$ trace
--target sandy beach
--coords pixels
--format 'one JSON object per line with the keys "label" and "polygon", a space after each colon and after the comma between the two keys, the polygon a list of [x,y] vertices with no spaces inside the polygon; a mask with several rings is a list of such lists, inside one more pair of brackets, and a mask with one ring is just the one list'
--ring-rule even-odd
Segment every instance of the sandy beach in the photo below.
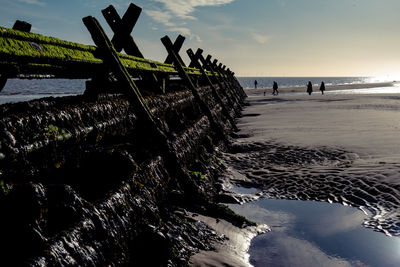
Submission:
{"label": "sandy beach", "polygon": [[[234,182],[243,186],[261,188],[263,197],[324,201],[341,203],[368,210],[374,215],[364,225],[390,235],[400,235],[400,179],[398,173],[400,166],[400,94],[329,94],[329,88],[324,96],[320,92],[310,95],[304,94],[290,94],[279,96],[253,96],[248,98],[249,104],[238,123],[240,131],[231,151],[226,154],[226,160],[234,172],[231,176]],[[350,89],[344,85],[341,89]],[[378,86],[374,84],[367,88]],[[382,83],[379,88],[385,87]]]}
{"label": "sandy beach", "polygon": [[[337,90],[372,89],[395,88],[392,83],[378,83],[380,84],[331,86],[323,96],[319,91],[309,96],[300,88],[288,88],[281,96],[263,95],[263,89],[259,89],[256,93],[253,89],[247,90],[249,106],[244,109],[242,118],[238,120],[239,131],[229,152],[224,154],[224,161],[228,167],[223,186],[226,190],[223,198],[232,203],[247,203],[263,198],[305,200],[313,200],[353,206],[370,215],[366,221],[348,217],[350,223],[356,223],[391,236],[400,236],[400,179],[398,173],[400,166],[400,94],[350,94],[330,93]],[[192,257],[193,266],[226,266],[234,261],[237,266],[252,266],[248,261],[246,250],[247,246],[238,246],[237,240],[245,236],[248,230],[233,228],[222,223],[213,223],[209,220],[204,220],[214,231],[228,238],[221,244],[213,244],[217,251],[203,252]],[[232,193],[232,186],[257,189],[256,195]],[[274,221],[275,215],[269,213],[269,221],[273,221],[276,227],[285,227]],[[261,214],[258,207],[241,213],[245,213]],[[346,266],[340,261],[334,262],[332,266]],[[305,246],[301,246],[303,253],[307,250]],[[279,263],[285,260],[278,258]]]}

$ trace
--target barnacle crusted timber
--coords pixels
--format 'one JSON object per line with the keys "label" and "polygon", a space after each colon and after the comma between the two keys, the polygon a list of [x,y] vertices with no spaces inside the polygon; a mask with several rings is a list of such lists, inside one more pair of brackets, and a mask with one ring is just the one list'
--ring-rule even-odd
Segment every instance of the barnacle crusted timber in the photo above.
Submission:
{"label": "barnacle crusted timber", "polygon": [[[117,87],[125,85],[113,94],[106,94],[100,89],[96,97],[78,96],[42,99],[21,103],[0,105],[0,140],[0,205],[4,215],[0,227],[5,230],[1,241],[6,248],[2,253],[4,262],[23,263],[30,265],[103,265],[136,264],[180,266],[187,263],[190,254],[199,249],[210,249],[209,239],[218,239],[205,225],[185,216],[186,210],[222,218],[241,226],[251,224],[213,201],[218,189],[216,179],[221,166],[214,148],[224,143],[233,126],[229,114],[236,114],[243,103],[242,89],[230,72],[212,73],[208,70],[182,66],[180,70],[194,82],[197,96],[182,80],[169,80],[168,76],[179,76],[176,66],[115,52],[110,45],[111,52],[124,71],[120,77],[97,47],[78,44],[36,34],[0,27],[0,73],[9,78],[92,78],[99,73],[110,73]],[[166,93],[156,89],[144,78],[153,75],[166,79]],[[151,257],[155,249],[160,257]],[[141,78],[133,82],[132,77]],[[214,90],[220,98],[216,100]]]}

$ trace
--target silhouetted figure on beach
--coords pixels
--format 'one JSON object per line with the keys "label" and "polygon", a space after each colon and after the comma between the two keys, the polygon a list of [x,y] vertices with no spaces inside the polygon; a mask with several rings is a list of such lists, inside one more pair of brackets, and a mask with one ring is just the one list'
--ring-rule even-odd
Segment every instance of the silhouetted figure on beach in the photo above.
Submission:
{"label": "silhouetted figure on beach", "polygon": [[312,84],[310,80],[307,85],[307,92],[310,96],[311,95],[313,91],[312,86]]}
{"label": "silhouetted figure on beach", "polygon": [[257,85],[258,83],[256,79],[254,82],[254,86],[256,90],[257,89]]}
{"label": "silhouetted figure on beach", "polygon": [[325,89],[325,85],[323,81],[322,81],[320,86],[320,90],[323,96]]}
{"label": "silhouetted figure on beach", "polygon": [[276,95],[278,95],[279,94],[278,89],[278,85],[276,81],[274,81],[273,84],[273,93],[271,94]]}
{"label": "silhouetted figure on beach", "polygon": [[266,93],[266,92],[264,91],[263,93],[265,97]]}

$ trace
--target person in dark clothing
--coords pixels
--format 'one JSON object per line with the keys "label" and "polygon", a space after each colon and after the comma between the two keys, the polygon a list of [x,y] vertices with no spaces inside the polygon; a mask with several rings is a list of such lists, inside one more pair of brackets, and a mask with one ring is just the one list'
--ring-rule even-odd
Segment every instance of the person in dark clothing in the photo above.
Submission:
{"label": "person in dark clothing", "polygon": [[312,84],[310,80],[307,85],[307,92],[310,96],[311,95],[313,91],[312,86]]}
{"label": "person in dark clothing", "polygon": [[256,79],[254,82],[254,86],[256,90],[257,89],[257,85],[258,83]]}
{"label": "person in dark clothing", "polygon": [[322,81],[320,86],[320,90],[323,96],[325,89],[325,85],[323,81]]}
{"label": "person in dark clothing", "polygon": [[273,95],[278,95],[279,94],[278,89],[278,85],[276,81],[274,81],[273,84]]}

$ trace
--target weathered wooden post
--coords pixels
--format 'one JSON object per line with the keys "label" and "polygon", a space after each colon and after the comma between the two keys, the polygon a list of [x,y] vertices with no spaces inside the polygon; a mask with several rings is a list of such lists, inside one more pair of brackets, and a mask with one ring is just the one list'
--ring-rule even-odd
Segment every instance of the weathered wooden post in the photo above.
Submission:
{"label": "weathered wooden post", "polygon": [[226,73],[223,69],[223,64],[221,63],[218,64],[218,67],[216,63],[218,61],[215,61],[215,65],[218,70],[225,76],[230,78],[234,78],[233,80],[237,86],[236,86],[241,94],[243,98],[247,95],[245,93],[242,89],[242,88],[236,79],[233,75],[226,75]]}
{"label": "weathered wooden post", "polygon": [[122,63],[119,57],[112,44],[106,35],[99,23],[94,17],[89,16],[84,18],[83,17],[83,22],[89,31],[91,35],[93,40],[97,47],[99,56],[101,56],[104,61],[117,78],[121,84],[121,88],[126,96],[130,101],[135,112],[139,118],[148,122],[156,128],[156,124],[150,111],[145,100],[143,98],[139,90],[130,76],[128,72]]}
{"label": "weathered wooden post", "polygon": [[[182,47],[185,40],[185,37],[179,34],[175,41],[172,48],[179,60],[181,65],[184,66],[186,66],[179,54],[180,51]],[[169,53],[165,61],[166,64],[173,64],[173,60],[170,54],[169,56]]]}
{"label": "weathered wooden post", "polygon": [[213,62],[211,62],[211,56],[209,55],[208,54],[207,61],[208,66],[212,67],[220,75],[227,85],[231,87],[231,88],[235,93],[236,97],[239,97],[242,101],[246,96],[244,92],[241,88],[240,84],[235,80],[233,75],[226,75],[219,70],[217,66],[217,64],[218,60],[216,59],[213,60]]}
{"label": "weathered wooden post", "polygon": [[[237,117],[240,116],[240,110],[237,109],[234,102],[236,102],[236,97],[235,96],[231,96],[230,92],[227,91],[226,85],[224,86],[213,70],[214,69],[210,69],[211,74],[213,79],[217,83],[220,90],[225,97],[227,101],[229,106],[232,107],[234,112]],[[194,55],[193,52],[190,48],[187,52],[188,54],[192,61],[190,65],[189,66],[200,68],[204,70],[205,70],[206,66],[202,63],[204,62],[204,58],[202,54],[203,50],[199,48]],[[209,83],[213,84],[211,81],[210,77],[207,76]],[[202,67],[201,64],[203,64],[204,65]],[[235,100],[235,101],[232,102],[232,100]],[[190,55],[189,54],[192,54],[192,56]]]}
{"label": "weathered wooden post", "polygon": [[[207,55],[206,60],[201,54],[200,59],[203,65],[207,69],[212,72],[215,79],[220,83],[222,87],[226,89],[227,93],[230,93],[231,98],[236,100],[235,101],[236,103],[240,105],[241,103],[241,98],[234,86],[217,70],[212,66],[211,61],[211,55]],[[221,84],[223,83],[224,85]],[[239,112],[241,111],[236,111]]]}
{"label": "weathered wooden post", "polygon": [[[232,128],[236,131],[238,130],[234,121],[221,98],[218,93],[215,87],[209,78],[204,69],[199,62],[199,55],[197,54],[195,55],[192,50],[193,49],[188,49],[187,52],[188,55],[191,60],[191,64],[193,64],[195,68],[199,68],[201,72],[204,80],[206,80],[206,81],[212,90],[213,95],[214,97],[220,105],[222,109],[224,116],[228,119],[231,124]],[[228,99],[227,98],[229,104],[229,97]]]}
{"label": "weathered wooden post", "polygon": [[173,49],[173,45],[172,42],[168,36],[164,36],[161,40],[166,49],[168,53],[171,57],[180,77],[186,84],[192,93],[196,102],[198,103],[201,109],[208,118],[210,122],[211,126],[220,140],[226,140],[224,132],[220,124],[217,123],[210,109],[206,103],[201,99],[200,95],[189,76],[185,71]]}
{"label": "weathered wooden post", "polygon": [[163,157],[166,167],[171,175],[175,177],[179,183],[185,185],[187,182],[188,175],[169,140],[167,136],[168,132],[163,123],[157,118],[153,116],[145,100],[121,61],[111,42],[106,35],[100,24],[94,17],[90,16],[83,18],[83,22],[89,31],[92,37],[94,42],[99,50],[99,55],[103,58],[104,62],[110,69],[117,78],[123,91],[136,115],[139,122],[142,126],[144,136],[152,137],[153,146]]}
{"label": "weathered wooden post", "polygon": [[123,48],[125,52],[129,55],[135,56],[140,58],[144,58],[143,54],[142,54],[131,35],[131,33],[139,17],[142,10],[141,8],[131,3],[128,8],[122,19],[120,17],[115,8],[111,5],[101,11],[107,22],[114,33],[114,35],[111,41],[113,44],[116,51],[121,52]]}
{"label": "weathered wooden post", "polygon": [[[16,21],[13,26],[13,29],[25,32],[30,32],[31,30],[31,26],[33,26],[29,23],[24,21],[16,20]],[[0,73],[0,92],[3,90],[7,82],[7,73]]]}
{"label": "weathered wooden post", "polygon": [[[111,43],[115,46],[114,47],[117,52],[121,52],[123,48],[123,50],[129,55],[141,58],[145,58],[142,53],[136,44],[131,34],[136,23],[143,9],[131,3],[121,20],[121,18],[113,5],[109,5],[107,8],[102,10],[102,13],[107,22],[114,33]],[[150,83],[160,88],[162,92],[165,92],[165,82],[164,78],[158,79],[156,75],[153,73],[148,76]]]}

